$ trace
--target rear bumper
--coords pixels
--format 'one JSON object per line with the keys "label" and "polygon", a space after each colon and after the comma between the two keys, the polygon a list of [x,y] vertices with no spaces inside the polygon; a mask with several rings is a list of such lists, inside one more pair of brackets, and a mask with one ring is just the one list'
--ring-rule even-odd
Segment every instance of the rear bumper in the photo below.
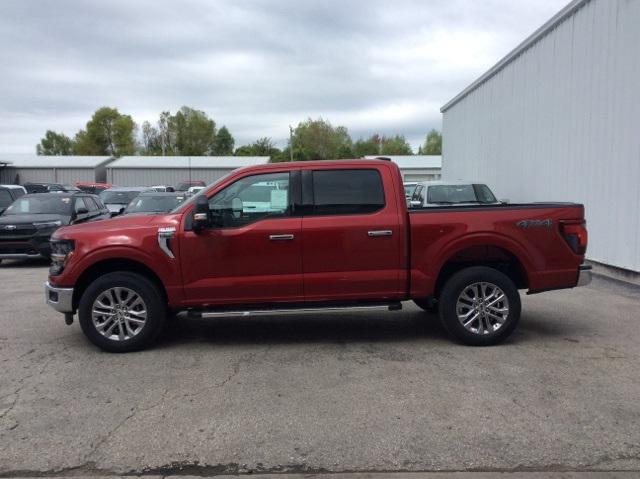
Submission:
{"label": "rear bumper", "polygon": [[52,286],[49,282],[45,282],[45,302],[58,312],[65,313],[73,313],[73,288],[60,288]]}
{"label": "rear bumper", "polygon": [[592,280],[592,266],[586,265],[580,265],[578,273],[578,278],[576,286],[577,287],[588,285]]}

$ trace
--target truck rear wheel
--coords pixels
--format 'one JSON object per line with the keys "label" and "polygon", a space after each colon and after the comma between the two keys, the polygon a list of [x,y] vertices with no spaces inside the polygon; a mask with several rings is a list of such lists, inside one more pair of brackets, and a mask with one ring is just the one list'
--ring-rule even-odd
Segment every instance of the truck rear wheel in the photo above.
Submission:
{"label": "truck rear wheel", "polygon": [[453,337],[468,345],[486,346],[498,344],[504,340],[514,331],[520,318],[521,306],[518,290],[512,280],[507,276],[499,271],[488,267],[478,266],[464,269],[456,273],[448,279],[443,288],[440,298],[440,318],[445,328]]}
{"label": "truck rear wheel", "polygon": [[89,285],[82,296],[79,306],[79,321],[83,332],[92,343],[104,350],[111,352],[128,352],[143,349],[154,341],[161,331],[165,321],[166,309],[162,296],[155,284],[143,276],[132,272],[113,272],[99,277]]}

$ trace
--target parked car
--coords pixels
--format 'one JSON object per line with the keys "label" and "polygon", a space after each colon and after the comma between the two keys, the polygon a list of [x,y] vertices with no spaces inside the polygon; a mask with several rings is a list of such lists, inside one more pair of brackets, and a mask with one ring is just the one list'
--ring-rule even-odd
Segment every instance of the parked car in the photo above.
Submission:
{"label": "parked car", "polygon": [[108,183],[94,182],[76,182],[75,185],[78,189],[87,193],[98,195],[100,193],[105,190],[113,187],[114,186]]}
{"label": "parked car", "polygon": [[186,199],[185,193],[144,192],[139,195],[130,202],[123,213],[124,215],[148,213],[167,213],[174,209]]}
{"label": "parked car", "polygon": [[113,187],[100,193],[100,197],[110,212],[111,216],[116,216],[124,212],[128,204],[141,193],[146,191],[150,191],[150,188],[146,187]]}
{"label": "parked car", "polygon": [[109,217],[108,211],[97,196],[83,193],[63,193],[55,193],[27,194],[14,201],[0,216],[0,260],[5,259],[37,258],[50,256],[50,235],[61,226],[105,219]]}
{"label": "parked car", "polygon": [[187,192],[186,192],[188,196],[192,196],[196,194],[205,189],[205,187],[203,186],[192,186],[188,188]]}
{"label": "parked car", "polygon": [[459,206],[477,204],[489,205],[494,204],[500,204],[489,187],[485,184],[459,181],[452,182],[440,181],[417,182],[409,202],[410,208],[435,207],[439,207],[449,205]]}
{"label": "parked car", "polygon": [[[46,301],[71,323],[76,313],[87,339],[107,351],[122,352],[145,348],[159,335],[169,311],[201,317],[302,313],[322,309],[368,310],[374,308],[401,309],[403,301],[413,300],[418,306],[431,310],[435,304],[446,330],[461,342],[476,345],[498,344],[512,333],[520,318],[520,288],[532,293],[579,286],[590,282],[590,267],[582,265],[587,244],[583,205],[570,203],[464,206],[457,208],[424,208],[407,212],[400,171],[395,164],[384,159],[278,163],[253,166],[236,170],[165,215],[120,217],[109,221],[66,227],[55,232],[52,243],[53,263],[45,293]],[[245,207],[245,193],[255,185],[270,185],[269,208],[259,211]]]}
{"label": "parked car", "polygon": [[204,181],[200,180],[186,180],[181,182],[175,187],[175,191],[186,191],[191,187],[195,186],[206,187],[206,183]]}
{"label": "parked car", "polygon": [[18,198],[26,194],[24,187],[16,185],[0,185],[0,214],[10,205]]}
{"label": "parked car", "polygon": [[150,187],[150,190],[158,192],[175,192],[175,188],[173,186],[163,185],[156,185]]}
{"label": "parked car", "polygon": [[27,193],[31,194],[34,193],[46,193],[50,192],[55,193],[68,192],[81,191],[77,187],[68,184],[52,183],[32,183],[30,182],[23,185]]}

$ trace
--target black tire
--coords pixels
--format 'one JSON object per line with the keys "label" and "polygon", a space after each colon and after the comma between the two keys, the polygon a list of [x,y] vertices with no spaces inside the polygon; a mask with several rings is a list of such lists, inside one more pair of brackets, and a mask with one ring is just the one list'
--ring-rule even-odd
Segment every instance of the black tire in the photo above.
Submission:
{"label": "black tire", "polygon": [[[140,274],[124,271],[105,274],[92,282],[83,293],[79,305],[79,321],[83,332],[92,343],[105,351],[121,353],[140,350],[152,344],[163,329],[167,312],[167,308],[162,295],[154,283]],[[101,334],[93,323],[92,312],[94,302],[103,292],[116,287],[126,288],[137,294],[143,301],[147,314],[145,323],[137,333],[131,337],[121,340],[111,339]]]}
{"label": "black tire", "polygon": [[419,307],[428,313],[434,315],[438,314],[439,308],[439,302],[432,298],[427,298],[423,299],[414,299],[413,302]]}
{"label": "black tire", "polygon": [[[451,336],[465,344],[477,346],[488,346],[497,344],[505,340],[515,329],[520,318],[521,310],[520,296],[514,283],[509,277],[497,270],[489,267],[478,266],[464,269],[451,276],[444,285],[440,297],[440,318],[444,327]],[[470,287],[476,283],[489,283],[501,289],[508,303],[496,303],[502,306],[508,305],[508,312],[503,313],[503,324],[493,331],[497,323],[487,316],[487,320],[478,319],[469,324],[470,329],[476,329],[475,333],[466,328],[458,318],[457,305],[459,297],[466,291],[474,291]],[[472,307],[461,309],[461,312],[469,312]],[[487,321],[495,323],[487,325]],[[484,332],[492,328],[489,333]],[[474,317],[476,313],[471,313]]]}

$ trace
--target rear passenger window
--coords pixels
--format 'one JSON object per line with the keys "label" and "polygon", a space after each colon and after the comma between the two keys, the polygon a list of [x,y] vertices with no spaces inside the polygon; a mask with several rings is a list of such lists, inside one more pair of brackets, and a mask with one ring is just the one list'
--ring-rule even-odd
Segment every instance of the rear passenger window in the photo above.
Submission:
{"label": "rear passenger window", "polygon": [[95,202],[93,198],[89,197],[85,197],[84,200],[90,212],[95,212],[99,209]]}
{"label": "rear passenger window", "polygon": [[313,170],[313,184],[314,206],[313,215],[343,215],[372,213],[383,208],[385,204],[383,186],[379,172],[375,169],[369,170],[360,169],[354,170],[342,169],[338,170]]}

